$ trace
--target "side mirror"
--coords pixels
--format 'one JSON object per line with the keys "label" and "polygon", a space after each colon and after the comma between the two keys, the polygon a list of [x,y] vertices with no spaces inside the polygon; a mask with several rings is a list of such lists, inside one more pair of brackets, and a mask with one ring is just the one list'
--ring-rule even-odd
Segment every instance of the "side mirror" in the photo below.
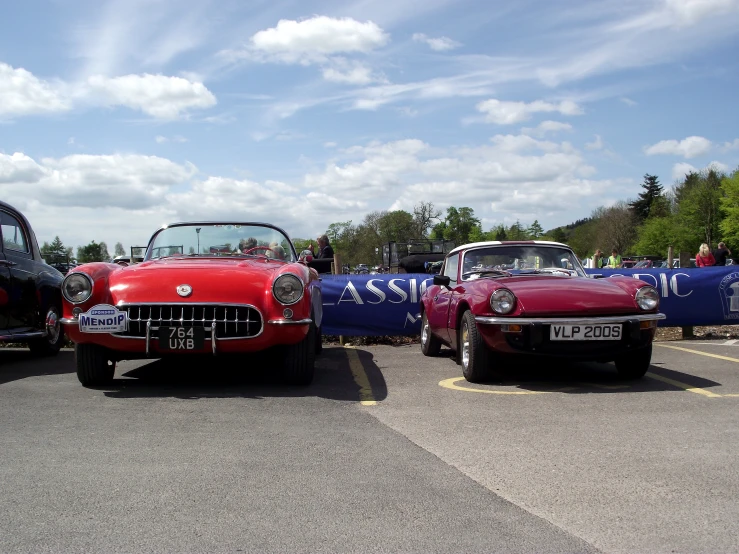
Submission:
{"label": "side mirror", "polygon": [[307,263],[313,261],[314,257],[313,258],[313,253],[309,250],[308,249],[301,251],[301,252],[299,256],[299,260]]}
{"label": "side mirror", "polygon": [[451,280],[449,276],[441,275],[436,274],[438,275],[434,275],[433,279],[433,283],[434,285],[443,286],[448,288],[450,284]]}

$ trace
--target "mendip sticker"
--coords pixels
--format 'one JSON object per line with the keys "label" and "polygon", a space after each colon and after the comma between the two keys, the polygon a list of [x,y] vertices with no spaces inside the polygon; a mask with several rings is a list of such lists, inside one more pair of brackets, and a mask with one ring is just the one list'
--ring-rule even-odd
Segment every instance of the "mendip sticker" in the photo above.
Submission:
{"label": "mendip sticker", "polygon": [[109,333],[122,332],[128,330],[128,323],[127,312],[119,311],[115,306],[102,304],[92,307],[88,312],[79,314],[79,328],[81,332],[92,333]]}

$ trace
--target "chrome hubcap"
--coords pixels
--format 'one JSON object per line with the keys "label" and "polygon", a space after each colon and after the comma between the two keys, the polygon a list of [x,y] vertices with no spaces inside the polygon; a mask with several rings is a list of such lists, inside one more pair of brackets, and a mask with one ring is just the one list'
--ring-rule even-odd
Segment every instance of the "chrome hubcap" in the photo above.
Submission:
{"label": "chrome hubcap", "polygon": [[425,316],[424,315],[423,321],[421,339],[423,345],[425,345],[428,339],[429,327],[428,322]]}
{"label": "chrome hubcap", "polygon": [[54,343],[58,340],[60,332],[60,322],[57,314],[55,310],[50,309],[46,316],[46,321],[45,325],[46,327],[47,339],[50,343]]}
{"label": "chrome hubcap", "polygon": [[461,334],[462,350],[461,354],[462,358],[462,364],[465,369],[467,369],[469,364],[469,332],[468,327],[466,321],[463,325]]}

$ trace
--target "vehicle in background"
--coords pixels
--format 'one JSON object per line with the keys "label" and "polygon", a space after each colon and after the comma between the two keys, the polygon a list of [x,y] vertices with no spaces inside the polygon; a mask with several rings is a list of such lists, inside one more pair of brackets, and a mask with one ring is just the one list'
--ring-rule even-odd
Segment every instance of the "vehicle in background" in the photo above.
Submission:
{"label": "vehicle in background", "polygon": [[367,265],[365,264],[357,264],[357,265],[354,269],[354,274],[369,274],[369,269]]}
{"label": "vehicle in background", "polygon": [[75,358],[78,378],[84,386],[102,385],[112,381],[117,361],[129,359],[173,357],[187,355],[243,354],[273,348],[277,371],[287,384],[308,385],[313,379],[315,354],[321,350],[322,305],[320,282],[317,272],[307,266],[311,255],[300,261],[289,238],[280,228],[264,223],[174,223],[156,231],[149,242],[143,262],[129,266],[107,263],[89,263],[78,266],[65,277],[62,285],[64,326],[75,345]]}
{"label": "vehicle in background", "polygon": [[454,249],[445,257],[441,272],[421,296],[421,316],[422,322],[421,349],[425,356],[437,355],[444,344],[453,350],[467,380],[473,382],[486,381],[503,368],[516,368],[515,360],[522,357],[561,358],[586,361],[615,362],[618,373],[625,378],[641,378],[650,366],[653,340],[658,321],[666,317],[659,312],[659,294],[655,288],[640,280],[620,276],[595,280],[588,277],[573,251],[565,244],[544,241],[506,242],[493,241],[469,244]]}
{"label": "vehicle in background", "polygon": [[2,241],[0,252],[0,341],[27,344],[32,352],[41,355],[56,355],[64,342],[63,330],[61,326],[62,304],[61,285],[63,278],[62,273],[44,262],[39,251],[37,240],[29,222],[19,211],[4,202],[0,202],[0,234]]}

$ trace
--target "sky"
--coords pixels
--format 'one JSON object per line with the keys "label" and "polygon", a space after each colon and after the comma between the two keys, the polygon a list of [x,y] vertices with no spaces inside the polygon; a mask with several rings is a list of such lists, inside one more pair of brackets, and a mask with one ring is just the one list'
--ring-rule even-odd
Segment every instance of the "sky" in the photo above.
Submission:
{"label": "sky", "polygon": [[360,221],[373,210],[411,210],[418,201],[430,201],[443,210],[450,206],[471,206],[486,230],[498,224],[539,222],[547,230],[589,216],[594,208],[637,197],[644,174],[655,174],[668,189],[688,171],[713,166],[729,172],[739,167],[739,0],[362,0],[30,0],[4,3],[0,53],[0,197],[27,215],[41,243],[59,236],[66,246],[78,247],[93,241],[143,246],[161,224],[197,220],[265,221],[281,226],[293,237],[315,237],[336,221]]}

